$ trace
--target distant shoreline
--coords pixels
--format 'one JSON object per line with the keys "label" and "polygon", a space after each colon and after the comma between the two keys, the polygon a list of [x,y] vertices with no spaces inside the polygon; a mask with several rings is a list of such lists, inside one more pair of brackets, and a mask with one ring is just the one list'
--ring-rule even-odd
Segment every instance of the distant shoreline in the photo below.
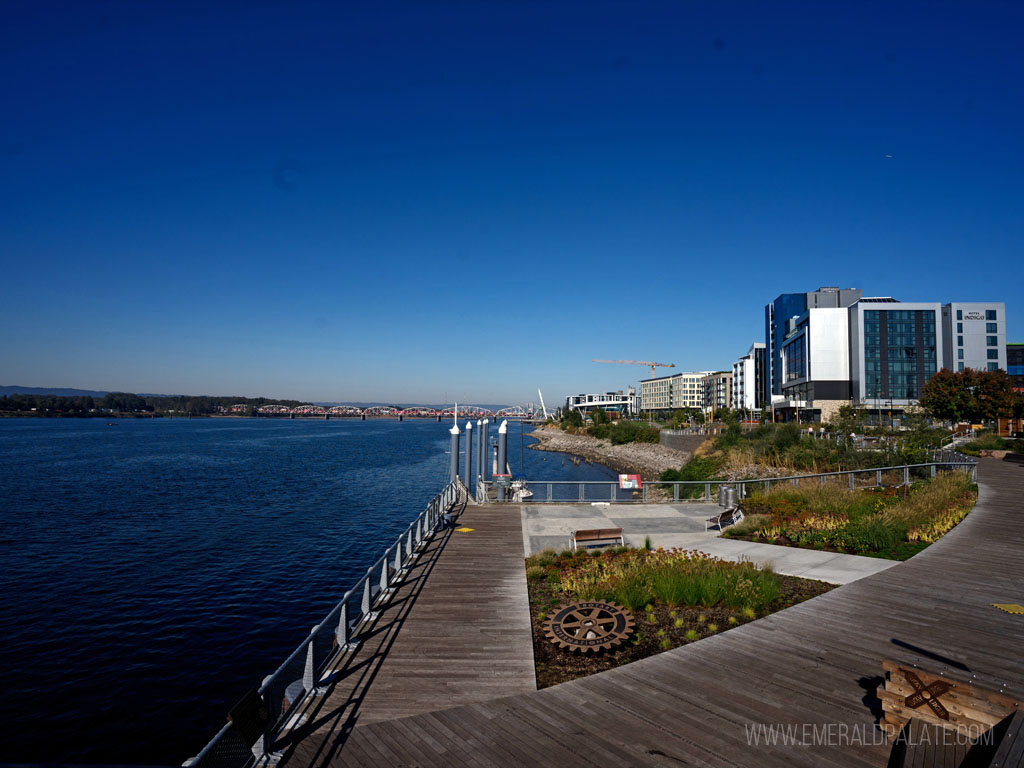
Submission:
{"label": "distant shoreline", "polygon": [[538,450],[576,455],[589,462],[602,464],[619,473],[628,474],[640,474],[644,480],[658,480],[663,470],[678,469],[690,460],[692,453],[669,448],[661,444],[633,443],[613,446],[610,441],[589,436],[567,433],[556,427],[539,427],[529,434],[539,441],[529,447],[533,450]]}

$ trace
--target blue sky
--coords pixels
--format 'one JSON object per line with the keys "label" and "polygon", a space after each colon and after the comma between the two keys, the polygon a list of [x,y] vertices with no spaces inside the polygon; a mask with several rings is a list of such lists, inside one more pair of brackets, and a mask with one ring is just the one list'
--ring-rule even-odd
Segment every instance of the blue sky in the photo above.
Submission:
{"label": "blue sky", "polygon": [[684,370],[723,368],[763,336],[763,306],[778,294],[838,285],[908,300],[1007,301],[1009,340],[1024,340],[1020,306],[1024,108],[1024,7],[1018,3],[424,2],[408,3],[9,4],[0,31],[0,260],[0,384],[350,400],[522,402],[541,388],[552,403],[573,392],[619,389],[647,375],[642,368],[594,364],[592,358],[658,359]]}

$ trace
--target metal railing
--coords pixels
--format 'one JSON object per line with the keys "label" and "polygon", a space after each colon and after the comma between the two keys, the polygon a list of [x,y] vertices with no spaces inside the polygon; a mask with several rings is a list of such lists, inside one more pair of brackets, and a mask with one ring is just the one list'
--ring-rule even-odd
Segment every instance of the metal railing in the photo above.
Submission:
{"label": "metal railing", "polygon": [[357,649],[361,632],[377,618],[439,526],[443,514],[456,504],[466,500],[467,490],[457,479],[433,498],[424,510],[366,572],[275,671],[264,679],[257,692],[269,715],[268,726],[253,746],[249,746],[239,731],[230,722],[221,729],[197,756],[182,764],[194,768],[241,768],[250,764],[273,765],[284,755],[275,747],[290,731],[305,723],[304,706],[310,698],[324,695],[337,677],[334,670],[340,660]]}
{"label": "metal railing", "polygon": [[[645,481],[640,489],[622,489],[616,481],[532,481],[528,484],[534,495],[527,503],[643,503],[692,501],[709,502],[717,498],[718,488],[724,486],[736,488],[739,498],[745,498],[753,490],[769,491],[780,484],[798,485],[809,482],[846,484],[850,489],[877,487],[888,485],[909,485],[912,479],[935,476],[939,471],[964,471],[969,473],[972,480],[977,480],[977,462],[972,458],[947,449],[933,451],[932,460],[924,463],[768,478],[736,480],[719,479],[702,481]],[[489,500],[502,500],[502,496],[496,489],[486,494]]]}

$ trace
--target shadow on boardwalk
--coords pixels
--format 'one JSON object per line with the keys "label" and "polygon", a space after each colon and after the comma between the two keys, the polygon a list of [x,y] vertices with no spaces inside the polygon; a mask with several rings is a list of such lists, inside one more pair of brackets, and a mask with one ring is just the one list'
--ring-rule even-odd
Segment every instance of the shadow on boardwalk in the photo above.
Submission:
{"label": "shadow on boardwalk", "polygon": [[289,765],[328,765],[336,761],[354,732],[365,725],[535,690],[531,635],[518,507],[468,507],[459,514],[455,530],[442,531],[433,539],[380,617],[361,637],[362,645],[337,672],[338,681],[329,695],[313,705],[305,724],[294,732],[286,759]]}
{"label": "shadow on boardwalk", "polygon": [[451,708],[428,711],[354,727],[341,751],[317,752],[319,766],[506,766],[510,765],[605,766],[666,765],[749,766],[886,766],[890,743],[877,726],[880,708],[875,692],[884,658],[1022,697],[1024,690],[1023,626],[1019,617],[996,610],[991,603],[1020,602],[1024,587],[1024,524],[1020,501],[1024,494],[1024,467],[983,459],[979,474],[981,491],[977,507],[947,536],[911,560],[749,625],[614,670],[550,688]]}

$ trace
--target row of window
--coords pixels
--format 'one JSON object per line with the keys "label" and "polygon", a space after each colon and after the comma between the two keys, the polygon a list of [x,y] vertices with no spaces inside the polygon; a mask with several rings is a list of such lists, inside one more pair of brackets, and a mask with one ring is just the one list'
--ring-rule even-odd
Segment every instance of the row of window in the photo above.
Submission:
{"label": "row of window", "polygon": [[[987,365],[987,371],[994,371],[998,370],[998,363],[989,362]],[[958,362],[958,371],[965,371],[965,366],[964,362]]]}

